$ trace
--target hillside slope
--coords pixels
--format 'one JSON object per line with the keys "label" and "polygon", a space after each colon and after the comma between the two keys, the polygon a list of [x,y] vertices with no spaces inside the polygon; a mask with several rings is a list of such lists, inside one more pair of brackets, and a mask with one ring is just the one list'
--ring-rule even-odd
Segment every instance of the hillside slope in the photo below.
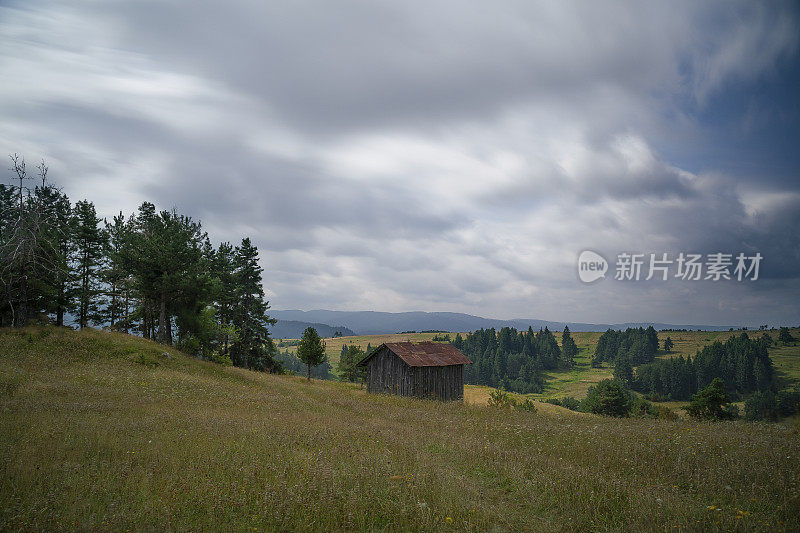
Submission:
{"label": "hillside slope", "polygon": [[797,530],[800,526],[800,438],[795,428],[780,424],[710,423],[652,420],[618,420],[587,416],[568,417],[369,395],[353,386],[257,373],[204,363],[140,338],[94,331],[72,332],[50,328],[0,332],[0,529],[177,530],[476,530],[618,530],[713,529]]}

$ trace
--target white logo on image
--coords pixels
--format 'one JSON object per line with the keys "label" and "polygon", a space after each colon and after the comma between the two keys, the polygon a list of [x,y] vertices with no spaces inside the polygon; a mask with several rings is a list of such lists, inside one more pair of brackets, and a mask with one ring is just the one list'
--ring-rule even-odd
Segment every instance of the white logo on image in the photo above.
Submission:
{"label": "white logo on image", "polygon": [[604,277],[608,269],[608,262],[600,255],[590,250],[586,250],[580,253],[578,260],[578,272],[580,280],[585,283],[590,283]]}

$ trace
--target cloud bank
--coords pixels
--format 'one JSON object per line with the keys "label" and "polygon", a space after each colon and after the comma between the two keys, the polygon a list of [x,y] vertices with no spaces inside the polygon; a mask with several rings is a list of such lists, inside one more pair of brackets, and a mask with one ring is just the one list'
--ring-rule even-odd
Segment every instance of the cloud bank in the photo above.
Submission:
{"label": "cloud bank", "polygon": [[[219,241],[251,236],[261,252],[266,287],[274,308],[456,311],[503,318],[524,317],[591,322],[653,321],[751,324],[800,323],[800,163],[791,139],[800,132],[800,108],[791,88],[798,83],[799,13],[792,3],[712,2],[631,3],[513,2],[466,6],[461,2],[191,2],[30,2],[0,8],[0,65],[7,81],[0,85],[0,150],[48,160],[52,175],[73,199],[90,198],[104,215],[132,211],[144,199],[191,214]],[[576,277],[576,256],[588,248],[612,257],[620,251],[762,253],[761,279],[751,283],[613,282],[582,285]]]}

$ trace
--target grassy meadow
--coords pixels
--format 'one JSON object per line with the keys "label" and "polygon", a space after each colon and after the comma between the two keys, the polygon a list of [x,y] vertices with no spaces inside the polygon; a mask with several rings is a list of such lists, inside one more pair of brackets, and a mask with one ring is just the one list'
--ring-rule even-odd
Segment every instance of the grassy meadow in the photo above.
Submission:
{"label": "grassy meadow", "polygon": [[35,328],[21,331],[0,330],[0,530],[306,530],[627,531],[631,530],[784,531],[800,530],[800,429],[794,423],[701,422],[605,418],[543,407],[536,413],[500,410],[469,401],[483,392],[467,387],[465,404],[369,395],[354,385],[264,374],[202,362],[146,340],[117,333]]}
{"label": "grassy meadow", "polygon": [[[527,395],[536,399],[572,397],[582,399],[592,385],[604,379],[613,377],[613,366],[607,362],[600,368],[591,368],[591,360],[598,340],[602,332],[571,332],[580,352],[574,359],[575,364],[572,369],[547,371],[545,375],[547,388],[541,393]],[[670,352],[659,351],[656,358],[665,358],[681,356],[693,356],[705,346],[716,341],[725,342],[732,334],[740,335],[740,331],[691,331],[687,332],[658,332],[660,343],[669,336],[675,344]],[[342,345],[357,345],[364,349],[369,345],[375,347],[385,342],[420,341],[431,340],[442,333],[417,333],[407,334],[368,335],[330,338],[325,339],[327,356],[334,368],[339,359]],[[800,384],[800,341],[791,346],[776,346],[770,349],[770,355],[773,361],[779,380],[785,388]],[[661,402],[661,404],[679,411],[687,402]],[[747,331],[749,336],[759,336],[765,333],[760,331]],[[800,338],[800,329],[791,329],[793,337]],[[778,334],[777,330],[766,331],[776,341]],[[488,389],[478,397],[488,399]],[[295,352],[297,347],[290,347],[285,349]],[[556,336],[560,345],[561,335],[557,332]],[[456,332],[451,332],[450,339],[455,338]]]}

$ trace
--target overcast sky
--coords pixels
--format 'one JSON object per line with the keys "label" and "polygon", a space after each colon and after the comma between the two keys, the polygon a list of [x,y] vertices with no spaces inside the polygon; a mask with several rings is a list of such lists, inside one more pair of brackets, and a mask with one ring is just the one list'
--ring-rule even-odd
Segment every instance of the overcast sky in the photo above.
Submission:
{"label": "overcast sky", "polygon": [[[265,285],[273,308],[403,311],[455,311],[493,317],[595,322],[647,321],[745,325],[800,324],[800,11],[793,2],[589,2],[291,1],[91,1],[51,2],[28,0],[0,4],[0,154],[20,153],[30,161],[47,160],[51,176],[73,200],[92,199],[103,216],[132,211],[145,200],[198,218],[215,242],[250,236],[260,249]],[[619,281],[612,279],[618,252],[760,254],[764,257],[757,281]],[[602,253],[612,264],[606,279],[584,285],[577,277],[577,255],[586,248]]]}

